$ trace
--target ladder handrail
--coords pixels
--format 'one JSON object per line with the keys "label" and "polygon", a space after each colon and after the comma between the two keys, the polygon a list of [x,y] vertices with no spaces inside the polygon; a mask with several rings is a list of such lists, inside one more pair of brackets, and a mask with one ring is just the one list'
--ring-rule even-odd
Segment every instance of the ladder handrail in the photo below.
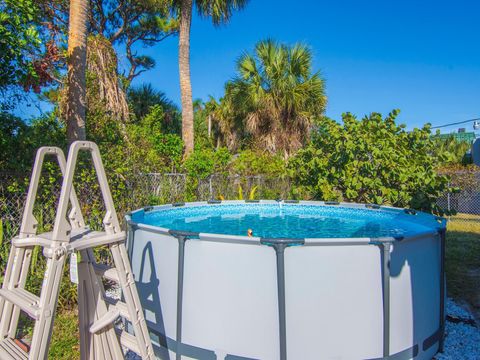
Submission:
{"label": "ladder handrail", "polygon": [[73,178],[78,158],[78,155],[81,150],[89,151],[92,157],[94,167],[100,187],[106,211],[103,221],[104,229],[107,234],[115,234],[121,231],[116,212],[103,165],[98,146],[94,143],[89,141],[76,141],[71,144],[67,159],[66,168],[62,185],[56,216],[52,239],[65,242],[69,242],[69,229],[65,221],[68,204],[67,195],[72,191],[73,185]]}
{"label": "ladder handrail", "polygon": [[[21,237],[28,237],[36,234],[38,221],[33,215],[33,211],[37,195],[38,186],[42,171],[43,166],[46,155],[53,155],[56,157],[62,176],[65,174],[66,162],[64,154],[60,148],[52,146],[42,147],[37,150],[32,175],[30,180],[28,192],[22,219],[21,227],[19,235]],[[84,227],[85,225],[83,217],[81,213],[77,197],[73,188],[71,187],[69,199],[72,205],[72,209],[69,215],[70,225],[74,228]]]}

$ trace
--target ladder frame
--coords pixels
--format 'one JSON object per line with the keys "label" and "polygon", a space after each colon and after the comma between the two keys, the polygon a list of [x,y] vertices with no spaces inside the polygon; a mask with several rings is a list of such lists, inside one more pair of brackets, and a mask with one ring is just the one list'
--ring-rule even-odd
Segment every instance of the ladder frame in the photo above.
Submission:
{"label": "ladder frame", "polygon": [[[74,251],[80,251],[78,298],[80,329],[80,347],[82,360],[92,359],[113,360],[123,357],[122,345],[135,349],[143,359],[153,360],[155,356],[125,246],[126,233],[121,230],[98,147],[95,143],[87,141],[75,141],[70,147],[67,162],[61,149],[54,147],[42,147],[37,151],[19,236],[13,239],[3,287],[9,289],[24,288],[29,270],[31,254],[34,246],[43,246],[43,254],[47,259],[47,265],[38,304],[39,314],[35,322],[31,347],[27,357],[33,360],[46,359],[53,329],[53,324],[66,257]],[[80,151],[88,151],[92,158],[106,211],[102,223],[105,232],[97,234],[89,231],[85,224],[73,185],[75,169]],[[38,221],[33,214],[34,205],[45,156],[48,154],[56,155],[63,178],[53,230],[47,239],[37,234]],[[127,313],[135,334],[123,334],[118,338],[115,322],[120,317],[120,310],[107,303],[101,276],[96,271],[96,263],[92,247],[107,245],[112,255],[114,267],[110,272],[115,273],[125,301],[122,305],[123,314]],[[0,341],[7,337],[14,338],[18,324],[20,307],[0,296]],[[121,341],[122,337],[128,340],[126,345]],[[67,210],[71,203],[71,209],[67,217]]]}
{"label": "ladder frame", "polygon": [[[37,230],[38,222],[33,213],[40,179],[42,175],[43,164],[47,155],[53,155],[56,159],[60,169],[61,175],[64,176],[66,167],[66,162],[64,154],[60,148],[51,146],[49,147],[41,147],[37,151],[24,209],[20,231],[19,238],[29,238],[37,236]],[[13,264],[12,267],[7,266],[2,288],[13,289],[17,287],[25,288],[25,286],[31,261],[33,247],[17,247],[13,244],[9,255],[8,264]],[[18,326],[20,311],[18,307],[0,297],[0,312],[1,316],[0,325],[0,339],[8,336],[13,338],[17,335],[15,333]],[[69,215],[70,223],[73,228],[85,227],[85,225],[74,189],[72,187],[69,197],[72,207]]]}

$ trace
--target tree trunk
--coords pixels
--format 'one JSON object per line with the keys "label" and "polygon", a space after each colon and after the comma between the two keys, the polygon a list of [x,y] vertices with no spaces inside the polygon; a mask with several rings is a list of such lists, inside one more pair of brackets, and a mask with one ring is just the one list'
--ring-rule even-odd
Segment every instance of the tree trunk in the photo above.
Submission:
{"label": "tree trunk", "polygon": [[68,58],[67,91],[66,112],[67,138],[70,143],[76,140],[86,140],[85,124],[86,112],[86,66],[87,44],[87,22],[88,0],[70,0],[69,25],[68,48]]}
{"label": "tree trunk", "polygon": [[180,12],[179,41],[179,66],[180,84],[182,108],[182,137],[185,145],[184,152],[184,156],[186,157],[193,151],[194,145],[194,119],[190,70],[190,32],[192,12],[192,0],[182,0]]}
{"label": "tree trunk", "polygon": [[212,115],[210,115],[212,114],[208,115],[208,138],[212,137],[211,136],[212,122]]}

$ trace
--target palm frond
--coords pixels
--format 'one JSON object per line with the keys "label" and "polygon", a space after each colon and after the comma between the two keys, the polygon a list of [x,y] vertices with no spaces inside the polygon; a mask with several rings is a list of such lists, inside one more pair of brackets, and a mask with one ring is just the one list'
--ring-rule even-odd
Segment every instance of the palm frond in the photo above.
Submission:
{"label": "palm frond", "polygon": [[251,136],[254,144],[263,150],[274,152],[281,151],[287,156],[296,151],[306,140],[315,120],[322,116],[326,105],[326,99],[324,82],[319,73],[312,71],[312,52],[305,44],[296,44],[292,46],[280,44],[273,40],[267,39],[256,44],[255,48],[253,53],[243,53],[237,61],[237,76],[227,83],[225,87],[225,98],[221,101],[223,110],[222,117],[223,128],[227,137],[233,134],[241,135],[242,131]]}
{"label": "palm frond", "polygon": [[235,11],[243,9],[247,4],[249,0],[196,0],[195,3],[198,14],[203,17],[211,17],[213,24],[216,26],[227,23],[230,19]]}

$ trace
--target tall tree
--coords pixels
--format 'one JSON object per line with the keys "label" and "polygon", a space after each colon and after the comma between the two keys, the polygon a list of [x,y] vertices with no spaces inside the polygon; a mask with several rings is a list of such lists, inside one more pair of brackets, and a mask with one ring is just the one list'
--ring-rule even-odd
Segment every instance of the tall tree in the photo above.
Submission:
{"label": "tall tree", "polygon": [[316,119],[320,118],[325,110],[326,102],[324,83],[318,72],[312,72],[312,54],[307,46],[300,44],[288,46],[269,40],[258,42],[253,54],[246,53],[240,57],[237,63],[237,76],[231,81],[226,84],[226,90],[219,116],[223,121],[220,125],[230,124],[230,133],[238,133],[242,136],[251,137],[252,146],[274,153],[281,152],[286,159],[304,144]]}
{"label": "tall tree", "polygon": [[70,0],[69,26],[67,62],[68,66],[67,83],[66,115],[67,133],[67,138],[69,142],[86,139],[85,123],[86,113],[86,70],[87,48],[87,30],[88,0]]}
{"label": "tall tree", "polygon": [[[101,35],[108,40],[117,51],[123,53],[127,61],[123,66],[124,86],[128,87],[132,80],[145,71],[150,69],[155,65],[155,61],[148,56],[138,53],[137,49],[154,45],[178,33],[178,21],[169,14],[171,0],[89,0],[88,23],[88,33],[92,35]],[[69,2],[62,0],[34,0],[38,5],[43,16],[42,21],[46,28],[50,29],[58,43],[62,43],[65,39],[60,35],[65,32],[68,25]]]}
{"label": "tall tree", "polygon": [[192,0],[180,0],[180,15],[179,38],[179,61],[179,70],[181,97],[182,109],[182,136],[185,146],[185,155],[187,156],[193,151],[194,145],[194,118],[192,92],[190,73],[190,34],[192,11]]}
{"label": "tall tree", "polygon": [[86,98],[89,111],[94,111],[107,112],[110,116],[119,121],[122,127],[129,119],[130,113],[126,95],[121,85],[118,73],[118,62],[116,52],[108,39],[101,35],[89,35],[87,42],[87,93]]}
{"label": "tall tree", "polygon": [[182,135],[185,145],[185,156],[187,156],[193,151],[194,145],[194,117],[191,82],[190,71],[190,34],[193,5],[195,5],[200,16],[207,17],[211,17],[213,24],[217,26],[227,23],[235,10],[241,10],[249,0],[174,0],[174,12],[178,13],[179,21],[179,69],[182,109]]}
{"label": "tall tree", "polygon": [[[64,91],[59,98],[56,88],[49,92],[48,97],[54,102],[59,101],[61,112],[68,124],[67,138],[71,141],[85,136],[85,110],[88,106],[88,98],[85,94],[85,68],[88,72],[92,70],[85,63],[87,34],[93,35],[87,45],[91,53],[98,59],[98,54],[106,55],[113,60],[108,47],[115,51],[124,51],[127,62],[123,68],[123,76],[111,76],[111,70],[118,72],[116,61],[109,63],[108,74],[94,74],[109,80],[109,87],[112,91],[105,93],[106,99],[115,100],[111,95],[116,94],[116,100],[126,98],[124,93],[134,78],[155,65],[154,59],[136,52],[139,45],[151,46],[177,33],[177,21],[170,16],[169,0],[74,0],[70,2],[62,0],[36,0],[43,16],[42,21],[48,31],[52,40],[58,47],[62,47],[67,39],[63,35],[69,29],[67,68],[67,80],[62,77],[65,61],[64,57],[58,63],[56,73],[48,72]],[[84,33],[80,36],[74,36],[79,30]],[[118,85],[115,90],[113,86],[118,78]],[[93,65],[106,65],[101,62]]]}

